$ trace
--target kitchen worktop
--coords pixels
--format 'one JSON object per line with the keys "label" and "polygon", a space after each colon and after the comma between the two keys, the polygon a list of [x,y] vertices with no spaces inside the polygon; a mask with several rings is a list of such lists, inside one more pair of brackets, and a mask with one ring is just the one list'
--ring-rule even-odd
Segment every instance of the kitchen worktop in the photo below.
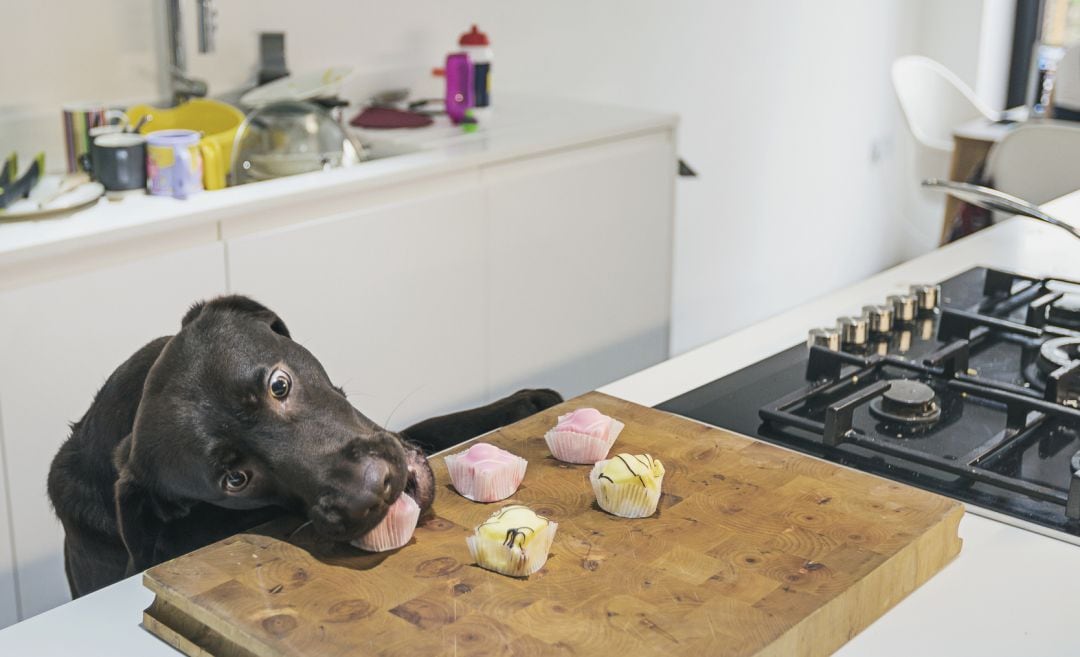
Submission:
{"label": "kitchen worktop", "polygon": [[631,109],[547,98],[511,97],[502,100],[489,121],[469,135],[440,116],[432,127],[407,130],[354,131],[365,142],[374,142],[376,151],[403,153],[366,162],[347,168],[304,174],[199,194],[184,200],[138,194],[121,196],[119,200],[100,199],[96,205],[61,217],[32,221],[0,222],[0,273],[12,266],[50,256],[66,255],[111,243],[247,216],[284,203],[299,203],[393,185],[432,176],[616,138],[676,125],[676,116]]}
{"label": "kitchen worktop", "polygon": [[[1080,548],[968,513],[959,526],[965,546],[955,561],[836,653],[842,657],[965,654],[994,656],[1075,654],[1074,595],[1080,588]],[[808,327],[829,324],[838,315],[916,283],[937,281],[977,265],[1080,280],[1080,246],[1059,230],[1024,219],[1011,219],[980,233],[722,339],[611,384],[600,391],[645,405],[655,404],[738,369],[803,340]],[[0,655],[109,655],[170,656],[179,654],[139,627],[142,610],[153,598],[137,576],[0,632]],[[1080,192],[1046,205],[1049,211],[1080,226]],[[823,254],[823,262],[838,261],[844,254]]]}

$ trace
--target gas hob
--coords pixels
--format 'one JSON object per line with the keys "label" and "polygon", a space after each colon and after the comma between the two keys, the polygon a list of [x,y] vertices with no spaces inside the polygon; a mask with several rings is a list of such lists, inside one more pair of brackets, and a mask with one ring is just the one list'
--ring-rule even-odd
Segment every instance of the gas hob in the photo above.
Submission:
{"label": "gas hob", "polygon": [[977,267],[937,285],[913,285],[909,294],[892,296],[879,305],[866,305],[859,314],[839,319],[836,327],[812,329],[806,342],[661,404],[657,408],[757,437],[790,448],[962,500],[974,511],[1080,545],[1080,282],[1035,278]]}

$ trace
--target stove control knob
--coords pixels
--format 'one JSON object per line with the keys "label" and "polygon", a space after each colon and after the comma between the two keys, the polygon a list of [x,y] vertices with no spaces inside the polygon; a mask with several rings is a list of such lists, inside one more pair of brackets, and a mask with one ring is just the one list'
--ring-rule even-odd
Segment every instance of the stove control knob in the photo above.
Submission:
{"label": "stove control knob", "polygon": [[842,317],[838,319],[838,327],[842,345],[847,346],[863,346],[867,343],[869,335],[869,327],[867,318],[862,317]]}
{"label": "stove control knob", "polygon": [[840,351],[840,333],[837,329],[827,328],[819,328],[809,331],[807,343],[808,347],[817,346],[825,348],[832,351]]}
{"label": "stove control knob", "polygon": [[863,315],[867,320],[870,333],[874,335],[882,335],[890,333],[893,327],[893,309],[891,305],[868,305],[863,307]]}
{"label": "stove control knob", "polygon": [[910,289],[910,294],[916,298],[917,311],[921,314],[931,313],[939,307],[940,303],[940,294],[941,290],[939,285],[913,285]]}
{"label": "stove control knob", "polygon": [[886,298],[887,303],[892,306],[894,322],[900,323],[913,322],[917,314],[917,298],[913,295],[893,295]]}

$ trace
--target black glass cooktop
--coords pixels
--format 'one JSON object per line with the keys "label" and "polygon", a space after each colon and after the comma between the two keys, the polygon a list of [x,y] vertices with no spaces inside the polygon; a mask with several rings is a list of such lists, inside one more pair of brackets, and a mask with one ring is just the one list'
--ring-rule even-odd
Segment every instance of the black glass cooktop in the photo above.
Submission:
{"label": "black glass cooktop", "polygon": [[861,315],[840,319],[837,329],[813,330],[806,345],[797,345],[753,365],[660,404],[658,408],[931,490],[1029,524],[1075,543],[1080,539],[1080,283],[1054,279],[1037,279],[978,267],[936,285],[913,286],[910,294],[891,297],[884,304],[865,307]]}

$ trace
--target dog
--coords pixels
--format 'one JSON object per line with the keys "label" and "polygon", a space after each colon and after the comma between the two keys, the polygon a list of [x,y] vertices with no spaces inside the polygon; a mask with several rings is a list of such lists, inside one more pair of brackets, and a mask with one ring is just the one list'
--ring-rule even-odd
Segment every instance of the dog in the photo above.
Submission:
{"label": "dog", "polygon": [[270,309],[244,296],[226,296],[195,304],[184,316],[178,333],[147,343],[112,373],[53,460],[48,478],[48,495],[65,531],[64,563],[72,596],[82,596],[147,568],[288,513],[304,514],[320,537],[339,542],[353,541],[373,528],[400,494],[411,494],[425,512],[435,499],[434,477],[424,455],[510,423],[563,401],[552,390],[524,390],[483,408],[426,420],[397,434],[379,426],[354,408],[311,353],[292,339],[284,322]]}

